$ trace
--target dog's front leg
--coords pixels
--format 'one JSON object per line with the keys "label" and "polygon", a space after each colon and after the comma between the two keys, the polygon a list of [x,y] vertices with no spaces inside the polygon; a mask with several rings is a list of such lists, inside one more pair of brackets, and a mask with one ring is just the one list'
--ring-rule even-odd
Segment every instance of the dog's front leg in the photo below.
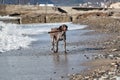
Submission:
{"label": "dog's front leg", "polygon": [[59,41],[56,41],[56,48],[55,53],[59,52],[58,51],[58,47]]}

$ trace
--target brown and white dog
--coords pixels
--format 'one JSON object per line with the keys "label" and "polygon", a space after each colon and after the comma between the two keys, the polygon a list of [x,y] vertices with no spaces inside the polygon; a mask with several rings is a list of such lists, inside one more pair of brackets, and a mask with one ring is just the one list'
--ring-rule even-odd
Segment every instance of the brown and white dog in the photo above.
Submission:
{"label": "brown and white dog", "polygon": [[68,26],[64,24],[62,25],[58,28],[51,28],[51,31],[47,33],[51,34],[50,35],[52,43],[52,49],[51,50],[55,53],[59,52],[58,51],[58,47],[59,41],[63,41],[62,40],[64,41],[64,46],[65,52],[66,54],[66,31],[68,30]]}

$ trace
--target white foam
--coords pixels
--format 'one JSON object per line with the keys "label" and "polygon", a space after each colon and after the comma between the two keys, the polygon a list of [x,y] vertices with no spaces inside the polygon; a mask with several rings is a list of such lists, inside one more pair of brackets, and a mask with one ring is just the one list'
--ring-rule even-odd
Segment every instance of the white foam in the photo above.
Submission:
{"label": "white foam", "polygon": [[11,23],[7,24],[2,22],[0,22],[0,28],[1,26],[0,35],[0,52],[3,52],[15,49],[24,48],[28,48],[28,46],[31,42],[31,41],[35,40],[26,36],[22,36],[21,31],[20,33],[21,29],[22,28],[18,28],[18,25],[14,24],[9,24]]}
{"label": "white foam", "polygon": [[71,22],[65,23],[54,23],[38,24],[33,24],[19,25],[15,24],[7,23],[0,22],[0,52],[3,52],[16,49],[23,48],[28,48],[32,41],[33,41],[37,40],[32,38],[32,37],[27,36],[28,34],[30,35],[35,34],[33,35],[39,34],[43,34],[49,32],[47,31],[51,31],[49,30],[54,27],[58,27],[63,24],[66,24],[67,25],[69,30],[82,29],[86,27],[85,25],[81,26],[83,25],[78,25],[70,23]]}

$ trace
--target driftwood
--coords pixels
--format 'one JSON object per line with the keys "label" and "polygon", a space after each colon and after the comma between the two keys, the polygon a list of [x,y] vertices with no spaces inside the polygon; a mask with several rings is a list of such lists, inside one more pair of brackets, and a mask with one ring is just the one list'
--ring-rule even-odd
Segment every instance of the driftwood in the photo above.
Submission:
{"label": "driftwood", "polygon": [[48,32],[50,34],[51,33],[62,32],[58,30],[54,30],[56,31],[52,31]]}

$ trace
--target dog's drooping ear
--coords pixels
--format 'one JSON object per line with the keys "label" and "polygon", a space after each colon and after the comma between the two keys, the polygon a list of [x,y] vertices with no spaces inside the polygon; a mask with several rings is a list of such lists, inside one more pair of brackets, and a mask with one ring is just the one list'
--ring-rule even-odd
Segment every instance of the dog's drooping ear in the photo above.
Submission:
{"label": "dog's drooping ear", "polygon": [[59,26],[59,30],[62,30],[62,26]]}
{"label": "dog's drooping ear", "polygon": [[59,30],[63,31],[67,31],[68,30],[68,26],[64,24],[60,26],[59,29]]}

